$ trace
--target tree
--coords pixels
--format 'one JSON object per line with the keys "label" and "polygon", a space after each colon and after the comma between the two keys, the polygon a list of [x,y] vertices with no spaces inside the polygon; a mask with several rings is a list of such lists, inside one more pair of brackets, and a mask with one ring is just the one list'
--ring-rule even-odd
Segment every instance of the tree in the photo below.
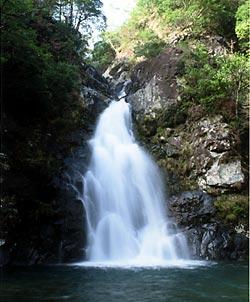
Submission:
{"label": "tree", "polygon": [[42,8],[46,9],[51,14],[59,21],[63,21],[67,24],[79,31],[80,29],[85,32],[90,30],[94,24],[101,27],[105,26],[105,18],[102,13],[102,5],[103,7],[102,1],[98,0],[42,0],[36,0],[40,6]]}
{"label": "tree", "polygon": [[116,53],[110,44],[111,43],[106,42],[105,39],[102,39],[94,44],[94,48],[92,52],[92,56],[91,63],[92,64],[102,72],[104,72],[106,69],[111,63],[115,57],[116,55]]}

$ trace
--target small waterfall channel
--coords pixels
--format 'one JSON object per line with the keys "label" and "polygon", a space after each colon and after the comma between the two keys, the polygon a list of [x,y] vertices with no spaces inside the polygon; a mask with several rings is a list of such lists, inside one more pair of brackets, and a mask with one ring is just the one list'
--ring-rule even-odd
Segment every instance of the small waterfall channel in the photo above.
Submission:
{"label": "small waterfall channel", "polygon": [[84,176],[84,194],[83,198],[86,211],[88,234],[87,265],[115,265],[154,266],[172,264],[189,258],[188,249],[185,236],[174,227],[173,221],[169,220],[166,215],[164,189],[160,172],[153,160],[136,142],[132,131],[131,108],[123,97],[118,101],[112,101],[107,109],[101,114],[93,137],[89,142],[92,151],[92,155],[88,170]]}

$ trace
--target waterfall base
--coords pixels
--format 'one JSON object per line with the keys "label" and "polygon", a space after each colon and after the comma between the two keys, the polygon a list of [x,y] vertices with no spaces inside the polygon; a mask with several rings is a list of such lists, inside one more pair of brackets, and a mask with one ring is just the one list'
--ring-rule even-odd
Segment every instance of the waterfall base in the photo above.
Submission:
{"label": "waterfall base", "polygon": [[103,268],[109,268],[132,269],[138,269],[142,268],[147,269],[174,268],[174,267],[179,268],[185,268],[189,269],[197,267],[214,265],[217,263],[212,261],[198,260],[186,260],[180,259],[172,261],[174,260],[157,261],[157,260],[150,262],[145,262],[138,260],[124,261],[126,262],[110,261],[97,262],[93,261],[86,261],[78,263],[71,264],[71,265],[76,266],[90,267]]}

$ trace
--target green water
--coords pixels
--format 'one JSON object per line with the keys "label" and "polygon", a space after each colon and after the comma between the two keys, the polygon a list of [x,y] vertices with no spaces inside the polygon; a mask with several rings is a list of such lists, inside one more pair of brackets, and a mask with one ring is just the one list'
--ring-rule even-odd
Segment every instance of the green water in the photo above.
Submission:
{"label": "green water", "polygon": [[115,301],[124,302],[222,302],[248,302],[248,267],[246,263],[219,263],[219,264],[188,268],[137,269],[101,268],[90,268],[75,266],[24,267],[14,268],[1,272],[0,293],[0,302],[57,301],[90,302],[111,302]]}

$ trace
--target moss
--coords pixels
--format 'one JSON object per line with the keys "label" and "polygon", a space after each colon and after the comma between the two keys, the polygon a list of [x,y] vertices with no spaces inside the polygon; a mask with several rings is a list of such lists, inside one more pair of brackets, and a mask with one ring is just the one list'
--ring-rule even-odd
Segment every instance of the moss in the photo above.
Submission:
{"label": "moss", "polygon": [[237,217],[235,214],[231,213],[229,214],[225,217],[225,219],[226,221],[231,222],[236,221]]}
{"label": "moss", "polygon": [[230,222],[236,225],[237,224],[242,224],[246,226],[248,226],[248,222],[249,202],[249,197],[248,195],[240,194],[230,194],[226,195],[219,196],[216,200],[214,204],[214,205],[217,210],[217,214],[218,218],[219,218],[226,222]]}
{"label": "moss", "polygon": [[166,108],[160,112],[159,111],[158,118],[158,125],[160,126],[171,127],[175,127],[186,122],[187,116],[186,112],[183,109],[181,105],[182,104],[177,103],[179,104],[173,105],[171,106]]}
{"label": "moss", "polygon": [[[146,146],[149,151],[156,159],[159,166],[164,170],[178,178],[179,184],[181,190],[188,190],[197,189],[198,186],[196,181],[197,180],[190,176],[191,171],[190,160],[193,151],[189,142],[190,137],[190,128],[188,125],[184,124],[185,120],[178,120],[178,105],[164,109],[160,111],[156,111],[154,116],[148,115],[141,117],[137,122],[137,133],[139,138]],[[165,146],[170,142],[173,137],[181,137],[181,144],[177,154],[170,156],[169,157]]]}

